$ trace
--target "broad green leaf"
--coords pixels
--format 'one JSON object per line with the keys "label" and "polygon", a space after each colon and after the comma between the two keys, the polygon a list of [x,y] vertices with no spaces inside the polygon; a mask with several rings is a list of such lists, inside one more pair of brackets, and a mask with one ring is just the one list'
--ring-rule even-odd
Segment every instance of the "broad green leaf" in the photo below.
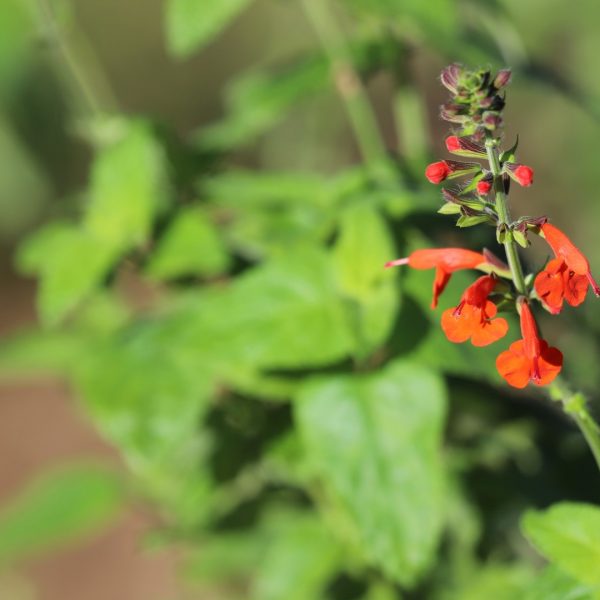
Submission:
{"label": "broad green leaf", "polygon": [[367,560],[382,569],[387,576],[407,586],[414,584],[430,565],[434,557],[443,519],[443,472],[439,454],[446,407],[446,397],[442,381],[428,369],[410,362],[397,361],[375,376],[342,376],[317,379],[302,389],[295,402],[295,417],[314,473],[354,524],[358,533],[358,545]]}
{"label": "broad green leaf", "polygon": [[94,533],[107,525],[116,515],[124,502],[123,490],[118,477],[114,472],[92,465],[77,465],[47,473],[32,483],[0,512],[0,564],[19,560]]}
{"label": "broad green leaf", "polygon": [[374,208],[365,203],[359,203],[349,207],[342,213],[339,236],[334,247],[333,254],[336,275],[341,291],[346,295],[362,302],[368,299],[376,286],[385,280],[391,280],[390,271],[384,270],[384,265],[395,254],[394,247],[389,231],[383,219]]}
{"label": "broad green leaf", "polygon": [[234,19],[250,4],[252,0],[168,0],[166,16],[167,40],[169,49],[174,56],[184,57],[208,44]]}
{"label": "broad green leaf", "polygon": [[530,511],[525,514],[522,524],[524,534],[543,556],[566,573],[584,583],[591,585],[600,585],[600,507],[579,503],[562,502],[542,511]]}
{"label": "broad green leaf", "polygon": [[549,566],[540,574],[538,574],[532,585],[527,588],[526,592],[523,596],[524,600],[596,600],[600,599],[600,586],[588,586],[570,577],[556,567]]}
{"label": "broad green leaf", "polygon": [[92,168],[90,187],[90,198],[83,224],[85,229],[97,241],[98,245],[108,248],[117,253],[127,251],[147,241],[155,218],[165,206],[167,201],[166,162],[164,152],[147,124],[141,121],[133,121],[125,124],[123,136],[116,141],[103,147],[95,159]]}
{"label": "broad green leaf", "polygon": [[256,600],[301,600],[322,598],[325,586],[338,570],[340,557],[340,548],[328,530],[319,519],[311,515],[294,515],[294,518],[280,524],[257,570],[252,595]]}
{"label": "broad green leaf", "polygon": [[196,275],[208,277],[218,275],[226,271],[229,266],[230,261],[218,230],[202,209],[193,208],[180,211],[160,240],[146,268],[146,274],[155,279],[169,279],[183,276]]}
{"label": "broad green leaf", "polygon": [[358,352],[366,356],[373,348],[382,343],[392,327],[398,309],[399,291],[395,284],[396,272],[384,269],[385,262],[395,255],[393,241],[384,220],[375,208],[363,202],[349,206],[341,215],[340,232],[333,250],[333,254],[336,276],[341,293],[350,300],[350,309],[355,318]]}
{"label": "broad green leaf", "polygon": [[40,231],[27,241],[21,249],[19,260],[20,266],[25,272],[37,272],[41,278],[38,294],[38,308],[43,322],[50,325],[55,324],[99,286],[109,271],[116,257],[114,251],[109,247],[101,243],[85,230],[67,225],[50,225]]}
{"label": "broad green leaf", "polygon": [[336,292],[334,271],[328,254],[315,248],[292,251],[242,275],[226,288],[213,290],[190,300],[190,308],[175,316],[182,347],[186,347],[192,356],[204,356],[204,365],[211,364],[236,372],[243,364],[261,368],[302,368],[326,364],[343,359],[353,350],[354,342],[342,302]]}

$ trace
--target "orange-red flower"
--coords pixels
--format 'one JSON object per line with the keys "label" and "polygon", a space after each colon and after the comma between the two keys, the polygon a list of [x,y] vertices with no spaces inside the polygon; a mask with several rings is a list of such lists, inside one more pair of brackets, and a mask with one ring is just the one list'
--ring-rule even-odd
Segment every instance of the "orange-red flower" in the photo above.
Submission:
{"label": "orange-red flower", "polygon": [[518,388],[525,388],[530,381],[539,386],[548,384],[553,381],[562,368],[563,355],[557,348],[549,347],[546,341],[539,338],[537,327],[527,301],[523,299],[520,303],[520,320],[522,339],[513,343],[508,350],[501,353],[496,360],[496,364],[499,374],[512,386]]}
{"label": "orange-red flower", "polygon": [[495,276],[486,275],[481,277],[465,290],[457,307],[448,309],[442,314],[441,325],[444,332],[449,340],[456,343],[461,343],[470,339],[474,346],[485,346],[492,343],[505,336],[508,330],[508,322],[503,318],[495,318],[497,311],[496,305],[487,298],[495,287],[498,281]]}
{"label": "orange-red flower", "polygon": [[432,309],[436,307],[439,297],[445,288],[453,272],[464,269],[473,269],[486,262],[486,258],[483,254],[460,248],[441,248],[437,249],[425,249],[417,250],[408,257],[399,259],[386,263],[386,268],[407,264],[414,269],[436,269],[433,287]]}
{"label": "orange-red flower", "polygon": [[587,258],[583,254],[562,231],[549,223],[545,223],[540,227],[546,240],[551,247],[556,257],[547,264],[544,270],[539,273],[535,280],[534,285],[537,295],[554,315],[561,311],[564,299],[572,306],[577,306],[583,302],[587,293],[588,283],[593,288],[595,295],[600,296],[600,288],[592,276]]}

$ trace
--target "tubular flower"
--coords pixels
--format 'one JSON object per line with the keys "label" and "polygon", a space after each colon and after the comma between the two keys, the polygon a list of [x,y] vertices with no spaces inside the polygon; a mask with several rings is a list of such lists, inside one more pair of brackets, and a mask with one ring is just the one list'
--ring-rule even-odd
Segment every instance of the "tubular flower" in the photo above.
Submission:
{"label": "tubular flower", "polygon": [[520,164],[506,162],[504,166],[508,175],[523,187],[528,187],[533,184],[533,179],[534,173],[532,168],[528,166]]}
{"label": "tubular flower", "polygon": [[589,283],[597,297],[600,295],[600,288],[592,276],[587,258],[581,252],[562,231],[547,222],[540,226],[544,237],[552,249],[556,257],[547,264],[544,270],[537,275],[534,284],[537,295],[553,314],[557,314],[561,311],[564,299],[572,306],[577,306],[583,302],[586,296]]}
{"label": "tubular flower", "polygon": [[526,300],[520,300],[520,320],[522,339],[513,343],[508,350],[501,353],[496,360],[496,364],[499,374],[512,386],[518,388],[525,388],[530,381],[539,386],[546,385],[553,381],[561,370],[563,361],[563,355],[557,348],[549,347],[546,341],[539,338],[537,327],[533,316]]}
{"label": "tubular flower", "polygon": [[495,276],[486,275],[479,278],[465,290],[457,307],[448,309],[442,314],[441,323],[442,328],[450,342],[461,343],[470,339],[474,346],[486,346],[505,336],[508,330],[508,322],[503,318],[495,318],[497,311],[496,305],[487,298],[494,289],[498,281]]}
{"label": "tubular flower", "polygon": [[426,177],[431,183],[438,184],[446,179],[469,174],[480,170],[481,168],[478,163],[454,161],[455,160],[443,160],[430,164],[426,167],[425,174]]}
{"label": "tubular flower", "polygon": [[408,257],[399,259],[386,263],[386,268],[403,265],[408,265],[413,268],[422,270],[436,268],[433,286],[433,295],[431,307],[436,308],[439,297],[445,288],[453,272],[464,269],[473,269],[486,262],[486,258],[483,254],[460,248],[441,248],[437,249],[425,249],[417,250]]}

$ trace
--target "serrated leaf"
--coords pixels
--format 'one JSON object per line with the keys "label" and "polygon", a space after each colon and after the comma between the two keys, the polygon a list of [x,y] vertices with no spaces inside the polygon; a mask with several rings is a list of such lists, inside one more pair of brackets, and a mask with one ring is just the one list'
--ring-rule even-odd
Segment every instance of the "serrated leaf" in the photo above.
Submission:
{"label": "serrated leaf", "polygon": [[532,544],[552,563],[581,582],[591,585],[600,585],[600,507],[579,503],[561,502],[544,511],[528,511],[522,521],[523,532]]}
{"label": "serrated leaf", "polygon": [[218,229],[203,210],[198,208],[180,210],[176,217],[159,241],[146,268],[146,273],[151,277],[160,280],[192,275],[197,275],[209,277],[221,274],[229,268],[230,260]]}
{"label": "serrated leaf", "polygon": [[91,534],[106,526],[116,515],[124,500],[123,490],[116,474],[106,469],[91,465],[80,465],[62,469],[47,473],[32,483],[0,512],[0,563],[11,562],[40,553]]}
{"label": "serrated leaf", "polygon": [[446,403],[444,388],[440,379],[430,371],[411,362],[397,361],[378,374],[370,376],[342,376],[317,379],[302,389],[295,402],[295,415],[312,470],[354,524],[358,532],[360,549],[369,562],[378,566],[389,577],[407,586],[414,584],[431,564],[439,538],[442,520],[443,473],[439,453]]}
{"label": "serrated leaf", "polygon": [[168,0],[166,8],[166,25],[168,46],[171,53],[179,57],[184,57],[200,49],[211,42],[232,21],[250,4],[252,0]]}

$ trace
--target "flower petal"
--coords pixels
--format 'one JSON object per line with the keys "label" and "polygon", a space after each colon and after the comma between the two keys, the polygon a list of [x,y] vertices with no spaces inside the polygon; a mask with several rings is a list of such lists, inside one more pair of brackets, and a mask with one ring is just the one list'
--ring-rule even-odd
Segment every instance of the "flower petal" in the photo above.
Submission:
{"label": "flower petal", "polygon": [[521,389],[528,385],[530,378],[530,360],[524,355],[524,342],[520,340],[513,343],[508,350],[501,353],[496,360],[496,366],[499,373],[507,382],[511,386]]}
{"label": "flower petal", "polygon": [[471,339],[472,344],[477,347],[485,346],[495,342],[505,336],[508,331],[508,322],[503,318],[498,318],[491,320],[484,320],[473,332]]}
{"label": "flower petal", "polygon": [[480,316],[480,311],[469,305],[464,305],[459,315],[454,307],[444,311],[441,318],[441,326],[448,340],[455,343],[461,343],[467,341],[471,336],[478,323]]}

